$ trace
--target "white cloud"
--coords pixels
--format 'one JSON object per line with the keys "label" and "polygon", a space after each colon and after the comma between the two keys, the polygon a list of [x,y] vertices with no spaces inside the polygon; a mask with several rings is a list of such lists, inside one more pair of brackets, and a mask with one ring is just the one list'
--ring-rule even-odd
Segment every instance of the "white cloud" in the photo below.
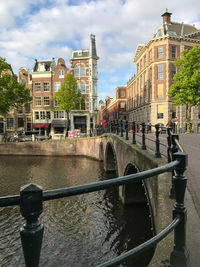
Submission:
{"label": "white cloud", "polygon": [[[75,0],[71,1],[61,0],[48,0],[48,5],[46,0],[0,0],[0,56],[6,57],[8,62],[11,63],[15,71],[23,65],[31,69],[32,67],[34,58],[42,59],[46,59],[63,57],[68,62],[72,49],[83,48],[89,48],[89,37],[91,33],[96,35],[97,52],[100,58],[99,63],[99,75],[102,79],[107,74],[107,82],[102,82],[99,78],[99,88],[112,91],[116,90],[108,87],[118,76],[118,81],[119,85],[124,84],[125,79],[133,75],[135,67],[132,61],[134,52],[138,43],[144,43],[153,36],[156,27],[162,24],[162,15],[167,7],[172,14],[172,20],[175,21],[193,24],[200,28],[200,22],[198,10],[200,10],[200,2],[196,0],[192,0],[188,1],[184,0],[169,1],[163,5],[163,2],[158,0],[129,0],[125,1],[117,0],[107,0],[87,1]],[[123,72],[124,77],[119,73]]]}

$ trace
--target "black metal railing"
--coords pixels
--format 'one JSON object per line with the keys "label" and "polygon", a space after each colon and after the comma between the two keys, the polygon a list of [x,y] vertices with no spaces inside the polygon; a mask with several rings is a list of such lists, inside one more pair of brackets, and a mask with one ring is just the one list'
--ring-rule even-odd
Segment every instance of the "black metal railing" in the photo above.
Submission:
{"label": "black metal railing", "polygon": [[[40,254],[42,246],[44,227],[38,219],[43,211],[43,202],[55,199],[73,196],[106,189],[110,187],[114,187],[122,185],[126,185],[152,177],[169,171],[173,171],[173,175],[175,202],[173,210],[173,221],[161,232],[149,240],[137,247],[107,262],[97,265],[100,267],[113,266],[129,260],[153,246],[174,230],[174,247],[170,257],[170,262],[171,266],[183,267],[188,266],[189,259],[188,252],[186,248],[186,209],[184,205],[184,201],[187,179],[184,175],[187,163],[187,155],[182,152],[173,152],[171,145],[170,144],[169,152],[170,160],[167,164],[154,169],[145,171],[138,173],[103,181],[72,187],[46,191],[44,191],[39,185],[33,184],[26,185],[20,189],[20,195],[0,197],[0,207],[6,207],[15,205],[19,205],[21,214],[25,219],[25,223],[20,230],[20,234],[26,267],[35,267],[39,266]],[[119,125],[121,130],[121,136],[126,132],[125,138],[127,138],[127,133],[129,130],[129,126],[126,121],[127,127],[123,127],[123,123],[119,124],[109,124],[100,134],[104,132],[113,131],[117,134],[119,134]],[[131,131],[133,128],[133,142],[134,140],[134,123],[131,124]],[[173,134],[169,138],[171,141]]]}

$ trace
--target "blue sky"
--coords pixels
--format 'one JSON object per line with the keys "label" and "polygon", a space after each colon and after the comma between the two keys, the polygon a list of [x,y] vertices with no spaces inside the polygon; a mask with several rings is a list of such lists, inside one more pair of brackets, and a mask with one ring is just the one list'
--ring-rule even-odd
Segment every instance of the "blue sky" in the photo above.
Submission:
{"label": "blue sky", "polygon": [[17,74],[18,69],[23,66],[28,68],[31,72],[34,63],[34,59],[43,60],[48,60],[55,56],[55,60],[60,57],[64,58],[67,65],[69,68],[69,59],[73,49],[85,49],[89,48],[90,34],[95,34],[96,38],[97,53],[100,58],[98,66],[98,91],[99,99],[105,100],[106,95],[111,97],[115,96],[115,90],[117,86],[126,85],[127,81],[135,74],[135,65],[133,61],[133,56],[136,48],[139,43],[144,43],[153,36],[156,27],[162,24],[162,15],[167,8],[172,14],[172,21],[190,24],[195,24],[198,29],[200,29],[200,0],[169,0],[165,3],[158,0],[96,0],[98,1],[83,0],[0,0],[0,56],[6,58],[7,62],[11,64],[14,71]]}

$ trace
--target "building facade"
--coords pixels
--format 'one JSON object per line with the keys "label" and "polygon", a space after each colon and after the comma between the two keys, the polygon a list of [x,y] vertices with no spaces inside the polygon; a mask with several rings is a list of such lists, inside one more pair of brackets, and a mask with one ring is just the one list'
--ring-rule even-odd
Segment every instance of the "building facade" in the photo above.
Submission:
{"label": "building facade", "polygon": [[[25,105],[17,110],[11,110],[6,119],[2,117],[0,119],[0,133],[8,132],[13,134],[19,131],[37,131],[41,135],[51,135],[53,139],[64,137],[66,136],[66,131],[69,130],[73,131],[78,128],[83,134],[92,134],[96,125],[97,103],[97,60],[99,59],[96,52],[95,35],[90,35],[90,48],[88,49],[76,50],[72,51],[72,56],[70,59],[71,70],[68,69],[63,58],[59,58],[56,64],[54,57],[52,60],[44,61],[38,61],[36,58],[34,64],[31,74],[26,67],[19,68],[17,81],[24,84],[28,88],[33,99],[31,103]],[[85,111],[70,111],[70,129],[67,129],[67,113],[61,110],[54,112],[53,110],[56,106],[56,101],[54,101],[55,94],[59,89],[66,76],[71,71],[77,82],[77,86],[81,91],[85,98]]]}
{"label": "building facade", "polygon": [[116,88],[116,96],[113,98],[109,98],[111,97],[107,96],[105,101],[105,105],[102,111],[102,120],[110,121],[115,120],[122,120],[127,119],[126,112],[127,100],[126,91],[126,87],[124,86],[120,86]]}
{"label": "building facade", "polygon": [[[183,23],[171,22],[171,16],[172,14],[167,11],[162,15],[163,19],[163,22],[161,26],[157,27],[155,34],[146,44],[138,44],[133,59],[136,65],[136,73],[127,83],[127,111],[130,122],[131,121],[150,123],[153,125],[158,123],[165,126],[169,121],[177,116],[177,130],[180,132],[184,131],[185,125],[186,110],[184,106],[174,106],[172,99],[168,97],[168,91],[173,82],[173,77],[177,70],[174,64],[174,62],[184,49],[190,49],[195,45],[200,43],[200,31],[193,25],[188,25]],[[194,106],[192,113],[192,119],[193,131],[200,131],[200,121],[199,110]]]}
{"label": "building facade", "polygon": [[89,134],[93,133],[96,124],[97,110],[97,91],[98,69],[98,61],[99,57],[97,55],[96,48],[95,35],[91,34],[90,37],[90,49],[72,50],[72,56],[70,59],[70,63],[71,71],[75,78],[77,82],[78,89],[80,89],[81,93],[85,98],[85,112],[79,112],[77,111],[71,112],[71,119],[72,131],[75,128],[79,129],[83,132]]}

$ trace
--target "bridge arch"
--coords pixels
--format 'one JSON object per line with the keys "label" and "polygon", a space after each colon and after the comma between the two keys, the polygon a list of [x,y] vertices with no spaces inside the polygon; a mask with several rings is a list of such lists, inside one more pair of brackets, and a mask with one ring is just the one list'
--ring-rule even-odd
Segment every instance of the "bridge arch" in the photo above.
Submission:
{"label": "bridge arch", "polygon": [[112,143],[108,142],[106,145],[104,161],[104,168],[106,172],[116,172],[116,178],[118,175],[118,167],[116,153],[114,147]]}
{"label": "bridge arch", "polygon": [[[142,181],[138,181],[127,185],[124,185],[122,189],[122,197],[125,205],[140,204],[147,204],[148,201],[145,188],[144,186],[144,182]],[[139,172],[139,168],[134,164],[129,162],[125,169],[124,173],[124,177],[126,175],[134,174]]]}

